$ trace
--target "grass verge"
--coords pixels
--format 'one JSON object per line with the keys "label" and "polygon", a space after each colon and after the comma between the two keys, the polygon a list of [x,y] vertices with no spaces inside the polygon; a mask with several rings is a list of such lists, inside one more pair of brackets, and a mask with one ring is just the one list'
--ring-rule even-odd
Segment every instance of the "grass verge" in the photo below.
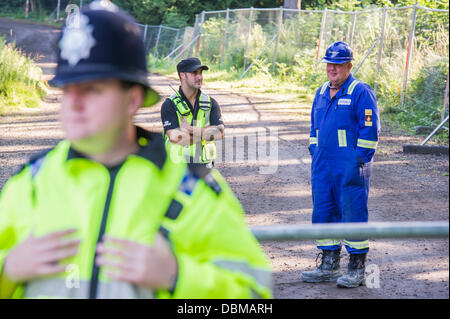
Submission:
{"label": "grass verge", "polygon": [[47,86],[46,82],[42,80],[42,70],[36,66],[33,60],[25,55],[11,43],[7,44],[4,38],[0,36],[0,115],[18,107],[35,107],[39,106],[40,101],[45,97]]}

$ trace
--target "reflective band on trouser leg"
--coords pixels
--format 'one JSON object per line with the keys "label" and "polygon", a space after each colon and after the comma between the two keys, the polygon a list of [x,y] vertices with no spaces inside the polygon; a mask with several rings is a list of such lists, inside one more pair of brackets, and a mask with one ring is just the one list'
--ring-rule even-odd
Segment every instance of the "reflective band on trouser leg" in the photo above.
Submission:
{"label": "reflective band on trouser leg", "polygon": [[[270,271],[260,269],[253,267],[251,267],[248,263],[244,262],[240,262],[227,260],[215,260],[214,263],[217,266],[221,268],[227,269],[234,272],[239,272],[244,274],[253,278],[257,284],[269,290],[272,290],[272,276]],[[253,298],[262,298],[254,291],[252,291]]]}
{"label": "reflective band on trouser leg", "polygon": [[338,139],[339,147],[347,147],[347,141],[346,134],[346,130],[338,130]]}
{"label": "reflective band on trouser leg", "polygon": [[323,239],[321,240],[316,240],[317,248],[322,249],[335,249],[341,246],[341,244],[339,240],[331,239]]}
{"label": "reflective band on trouser leg", "polygon": [[359,147],[372,149],[376,149],[378,141],[373,141],[361,139],[358,139],[357,142],[357,146]]}
{"label": "reflective band on trouser leg", "polygon": [[[34,280],[26,284],[24,296],[26,298],[59,298],[82,299],[87,299],[89,295],[89,291],[90,281],[82,280],[79,281],[60,278]],[[97,297],[99,299],[154,299],[154,294],[152,290],[128,283],[117,281],[113,281],[109,282],[99,282]]]}
{"label": "reflective band on trouser leg", "polygon": [[351,253],[358,253],[367,252],[369,248],[369,242],[368,240],[360,241],[352,241],[344,240],[344,244],[346,247],[348,252]]}
{"label": "reflective band on trouser leg", "polygon": [[317,137],[310,137],[310,145],[315,144],[317,144]]}

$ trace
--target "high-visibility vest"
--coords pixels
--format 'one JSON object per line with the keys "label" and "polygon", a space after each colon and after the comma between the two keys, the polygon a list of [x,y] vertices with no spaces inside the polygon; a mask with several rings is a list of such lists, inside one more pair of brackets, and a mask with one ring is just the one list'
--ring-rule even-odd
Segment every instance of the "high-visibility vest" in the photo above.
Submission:
{"label": "high-visibility vest", "polygon": [[[217,170],[209,170],[200,165],[174,162],[166,151],[163,135],[138,129],[138,142],[142,146],[139,152],[128,156],[121,166],[109,170],[104,166],[81,156],[70,148],[70,141],[64,140],[46,154],[30,161],[21,171],[6,183],[0,195],[0,298],[89,298],[94,291],[96,298],[231,298],[272,297],[270,266],[260,246],[246,226],[244,213],[240,204],[223,178]],[[94,267],[95,248],[102,234],[150,245],[159,230],[170,243],[178,264],[178,274],[174,290],[153,290],[107,277],[103,267]],[[62,261],[67,266],[66,271],[56,275],[43,277],[21,284],[10,283],[3,275],[2,268],[8,252],[22,242],[32,233],[36,237],[71,228],[77,229],[74,237],[82,240],[77,254]]]}
{"label": "high-visibility vest", "polygon": [[[208,95],[201,93],[199,99],[199,109],[195,120],[192,112],[178,92],[168,98],[176,105],[178,122],[181,127],[181,116],[192,126],[200,128],[206,128],[210,123],[210,116],[212,104],[211,103],[211,99]],[[217,156],[216,146],[214,141],[209,141],[203,140],[199,143],[194,143],[190,145],[172,148],[173,152],[178,154],[173,154],[183,160],[187,157],[191,157],[196,163],[211,163]],[[169,137],[165,136],[166,143],[170,143]]]}

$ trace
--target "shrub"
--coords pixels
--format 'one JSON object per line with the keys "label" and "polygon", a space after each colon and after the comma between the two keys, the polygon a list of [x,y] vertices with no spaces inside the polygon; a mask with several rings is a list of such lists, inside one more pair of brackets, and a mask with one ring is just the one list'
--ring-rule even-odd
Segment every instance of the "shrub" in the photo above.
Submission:
{"label": "shrub", "polygon": [[45,95],[47,86],[45,82],[41,80],[42,70],[34,64],[33,60],[26,56],[19,50],[15,48],[14,44],[7,44],[4,38],[0,37],[0,106],[4,111],[11,106],[16,106],[37,107]]}

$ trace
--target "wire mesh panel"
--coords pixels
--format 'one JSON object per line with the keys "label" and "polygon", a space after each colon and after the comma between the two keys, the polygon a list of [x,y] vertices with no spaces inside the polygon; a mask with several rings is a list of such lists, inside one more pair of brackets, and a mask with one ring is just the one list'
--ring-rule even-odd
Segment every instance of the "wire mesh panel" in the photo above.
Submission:
{"label": "wire mesh panel", "polygon": [[319,52],[319,58],[323,56],[327,48],[331,44],[336,41],[341,41],[350,42],[351,32],[349,29],[351,29],[351,25],[356,14],[350,13],[339,13],[331,11],[326,11],[325,17],[325,21],[323,25],[321,44]]}
{"label": "wire mesh panel", "polygon": [[[324,72],[316,72],[316,59],[319,46],[323,13],[319,11],[311,11],[283,10],[283,22],[280,31],[279,45],[276,54],[275,68],[271,70],[283,78],[281,79],[292,81],[302,86],[319,85],[323,82],[326,76]],[[305,76],[305,74],[310,74],[314,76]]]}
{"label": "wire mesh panel", "polygon": [[383,101],[385,105],[389,105],[389,107],[400,104],[403,82],[405,74],[408,48],[409,34],[412,24],[413,8],[394,9],[390,8],[386,10],[385,27],[380,63],[379,72],[377,76],[377,83],[379,83],[377,93],[377,97]]}
{"label": "wire mesh panel", "polygon": [[180,29],[171,28],[163,26],[160,26],[158,32],[156,39],[155,45],[152,49],[152,54],[158,57],[165,57],[175,49],[180,37]]}
{"label": "wire mesh panel", "polygon": [[222,54],[224,47],[226,24],[226,12],[219,12],[217,13],[204,13],[204,19],[200,26],[201,32],[201,36],[197,44],[196,50],[198,49],[200,53],[200,58],[211,63],[215,64],[219,64],[221,60]]}
{"label": "wire mesh panel", "polygon": [[316,56],[319,39],[322,16],[322,12],[295,11],[291,10],[285,12],[280,38],[280,44],[284,49],[279,52],[277,56],[277,62],[288,63],[295,60],[295,57],[300,56],[303,58],[307,58],[312,63]]}
{"label": "wire mesh panel", "polygon": [[403,108],[407,112],[412,109],[416,111],[410,113],[417,118],[411,120],[417,125],[430,126],[435,127],[440,123],[442,116],[444,96],[449,67],[449,18],[448,11],[435,11],[418,8],[416,15],[416,20],[413,40],[411,44],[411,48],[409,68]]}
{"label": "wire mesh panel", "polygon": [[374,87],[377,67],[377,60],[379,52],[379,47],[381,39],[381,34],[383,19],[383,10],[374,10],[366,12],[358,12],[354,14],[349,25],[349,29],[351,30],[347,39],[353,50],[355,60],[353,61],[354,67],[353,73],[358,78],[369,84],[372,87]]}
{"label": "wire mesh panel", "polygon": [[[259,56],[259,60],[264,64],[271,66],[275,57],[275,53],[279,44],[279,38],[277,39],[279,32],[281,33],[283,19],[281,10],[258,10],[254,9],[253,18],[253,22],[251,31],[249,34],[249,45],[246,49],[246,53],[244,67],[246,67]],[[257,66],[261,71],[262,64],[260,62]]]}
{"label": "wire mesh panel", "polygon": [[248,73],[264,73],[269,77],[274,74],[285,80],[297,83],[302,86],[316,88],[327,79],[324,64],[320,63],[328,46],[337,41],[344,41],[350,44],[354,52],[353,71],[356,77],[373,87],[383,108],[407,113],[407,107],[423,107],[430,112],[427,116],[423,115],[423,125],[432,123],[448,114],[448,108],[444,108],[449,61],[448,48],[449,21],[448,10],[429,9],[415,6],[397,8],[385,7],[362,11],[349,12],[330,10],[294,10],[279,8],[270,9],[252,8],[206,12],[197,15],[194,27],[177,29],[160,26],[148,26],[142,31],[147,52],[155,56],[169,58],[174,62],[192,56],[197,56],[217,69],[231,69],[244,71],[241,77]]}
{"label": "wire mesh panel", "polygon": [[234,10],[229,13],[229,21],[227,27],[227,37],[225,43],[225,50],[223,62],[223,65],[229,66],[233,66],[238,69],[244,68],[244,63],[245,57],[250,46],[251,32],[254,21],[254,13],[251,8],[244,10]]}

